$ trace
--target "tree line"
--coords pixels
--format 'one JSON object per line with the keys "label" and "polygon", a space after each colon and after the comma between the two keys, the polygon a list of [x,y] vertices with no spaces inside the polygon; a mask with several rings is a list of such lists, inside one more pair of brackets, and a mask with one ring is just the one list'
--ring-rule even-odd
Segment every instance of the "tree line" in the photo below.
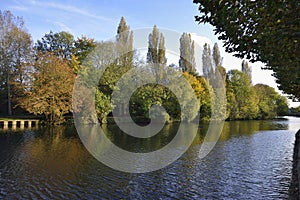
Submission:
{"label": "tree line", "polygon": [[[24,25],[23,19],[15,16],[9,11],[0,12],[0,32],[1,36],[0,59],[0,110],[2,114],[13,115],[28,113],[44,116],[49,123],[61,123],[66,115],[76,111],[79,107],[86,106],[79,98],[75,104],[77,107],[72,107],[72,97],[75,78],[79,75],[86,78],[86,82],[93,81],[97,82],[95,90],[95,107],[98,120],[105,123],[113,110],[117,110],[121,115],[126,113],[127,106],[132,117],[149,118],[151,105],[162,105],[166,109],[160,113],[167,121],[192,120],[199,111],[201,120],[210,120],[215,111],[220,113],[216,115],[228,120],[251,119],[269,119],[286,113],[288,109],[287,99],[276,92],[274,88],[261,84],[253,85],[251,79],[251,68],[246,61],[243,61],[241,71],[237,70],[226,71],[222,64],[222,58],[216,43],[211,51],[209,44],[204,44],[202,57],[203,71],[202,76],[197,72],[195,58],[195,45],[189,33],[183,33],[180,38],[180,58],[178,64],[167,65],[165,42],[164,36],[155,25],[148,38],[148,48],[146,62],[142,61],[133,47],[134,34],[122,16],[118,26],[115,41],[99,41],[84,36],[77,38],[64,31],[56,33],[50,31],[34,44]],[[119,79],[131,69],[137,69],[153,75],[156,83],[160,83],[172,70],[180,73],[190,84],[194,90],[198,103],[197,105],[192,102],[190,94],[184,91],[184,84],[175,85],[184,97],[184,102],[179,102],[175,94],[169,89],[159,84],[148,84],[137,89],[131,97],[128,105],[111,101],[113,92]],[[222,85],[226,91],[226,102],[218,101],[218,90]],[[97,72],[104,66],[107,67],[98,81]],[[181,109],[188,109],[187,116],[182,116]],[[85,91],[81,90],[79,95],[85,96]],[[126,92],[125,89],[119,91],[120,95]]]}

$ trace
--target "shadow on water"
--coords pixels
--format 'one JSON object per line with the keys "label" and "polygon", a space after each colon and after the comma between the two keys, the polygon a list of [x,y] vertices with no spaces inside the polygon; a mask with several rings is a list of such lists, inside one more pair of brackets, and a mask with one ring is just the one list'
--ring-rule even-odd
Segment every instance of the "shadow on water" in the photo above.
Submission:
{"label": "shadow on water", "polygon": [[[288,130],[289,128],[289,124],[287,120],[285,119],[281,119],[279,120],[256,120],[234,121],[225,121],[222,131],[220,135],[219,141],[224,141],[228,140],[233,137],[246,136],[250,136],[260,131],[283,130]],[[201,123],[199,126],[198,133],[195,139],[193,145],[197,145],[203,142],[203,138],[204,138],[207,132],[209,125],[209,123]]]}

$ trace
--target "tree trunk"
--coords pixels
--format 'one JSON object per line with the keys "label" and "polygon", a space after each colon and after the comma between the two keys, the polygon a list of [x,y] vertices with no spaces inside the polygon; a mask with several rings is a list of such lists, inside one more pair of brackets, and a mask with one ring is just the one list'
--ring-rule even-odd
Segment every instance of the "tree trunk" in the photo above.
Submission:
{"label": "tree trunk", "polygon": [[11,116],[12,114],[11,98],[11,90],[10,85],[9,81],[10,83],[9,78],[9,72],[7,75],[7,95],[8,105],[7,103],[8,107],[8,115]]}

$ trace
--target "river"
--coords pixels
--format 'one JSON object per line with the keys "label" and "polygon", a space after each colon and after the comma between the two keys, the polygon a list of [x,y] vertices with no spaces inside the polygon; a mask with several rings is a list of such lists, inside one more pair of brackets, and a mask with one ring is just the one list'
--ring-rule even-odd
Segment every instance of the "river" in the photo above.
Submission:
{"label": "river", "polygon": [[[222,133],[218,142],[211,152],[203,160],[198,157],[203,137],[203,133],[207,129],[207,125],[201,125],[198,133],[192,145],[182,157],[167,167],[153,172],[138,174],[132,174],[114,170],[104,165],[91,156],[81,142],[74,126],[44,127],[30,130],[0,131],[0,199],[256,199],[288,199],[288,191],[291,180],[292,158],[295,134],[300,127],[300,118],[286,117],[285,120],[255,121],[241,121],[225,122]],[[172,139],[172,132],[176,131],[177,124],[166,126],[160,134],[148,142],[137,142],[132,138],[120,133],[115,125],[110,125],[106,127],[113,141],[118,145],[133,151],[147,151],[161,147]],[[145,144],[151,148],[144,148]]]}

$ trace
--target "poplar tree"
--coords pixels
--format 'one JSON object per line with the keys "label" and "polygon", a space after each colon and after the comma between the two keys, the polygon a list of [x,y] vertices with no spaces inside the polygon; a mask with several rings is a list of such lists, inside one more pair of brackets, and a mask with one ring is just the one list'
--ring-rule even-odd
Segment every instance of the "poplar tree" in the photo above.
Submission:
{"label": "poplar tree", "polygon": [[248,77],[251,83],[252,81],[252,70],[247,61],[243,60],[242,63],[242,72],[246,74]]}
{"label": "poplar tree", "polygon": [[163,69],[167,62],[167,60],[165,56],[165,42],[163,34],[159,32],[159,29],[154,25],[152,33],[149,34],[148,48],[147,59],[147,63],[152,65],[154,74],[157,82],[161,80],[163,76],[163,73],[164,69]]}
{"label": "poplar tree", "polygon": [[194,41],[192,41],[191,36],[189,33],[183,33],[180,39],[180,55],[179,66],[182,70],[184,72],[195,73],[196,71],[196,65],[194,53]]}
{"label": "poplar tree", "polygon": [[212,57],[211,53],[210,46],[209,44],[205,43],[202,56],[203,72],[204,77],[209,78],[209,77],[211,78],[213,74]]}
{"label": "poplar tree", "polygon": [[223,66],[222,68],[222,59],[219,48],[217,43],[215,43],[213,49],[212,56],[213,60],[213,64],[215,68],[214,73],[215,74],[214,79],[215,79],[214,82],[218,84],[218,87],[222,87],[223,84],[225,84],[226,76],[226,70]]}
{"label": "poplar tree", "polygon": [[218,67],[222,65],[222,58],[220,53],[219,48],[217,43],[215,43],[213,49],[213,54],[212,54],[215,67]]}
{"label": "poplar tree", "polygon": [[131,31],[129,26],[127,25],[124,17],[122,17],[119,24],[117,31],[116,41],[117,45],[117,50],[119,58],[118,59],[118,64],[122,66],[127,68],[131,68],[133,65],[133,58],[134,54],[133,45],[133,32]]}

